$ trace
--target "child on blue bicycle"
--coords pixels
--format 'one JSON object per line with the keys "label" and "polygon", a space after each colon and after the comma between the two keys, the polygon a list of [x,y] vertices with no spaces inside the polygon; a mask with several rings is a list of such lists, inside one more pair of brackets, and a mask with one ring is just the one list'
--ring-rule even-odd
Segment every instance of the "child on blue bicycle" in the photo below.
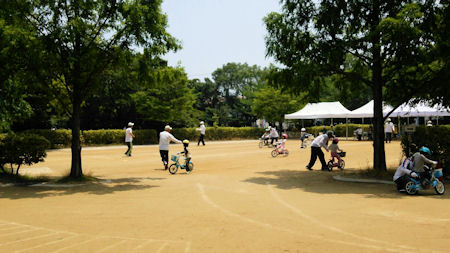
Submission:
{"label": "child on blue bicycle", "polygon": [[188,149],[189,144],[189,140],[185,139],[184,141],[183,139],[183,144],[184,150],[179,154],[183,154],[185,159],[185,168],[187,173],[189,173],[190,172],[189,163],[191,159],[191,155]]}

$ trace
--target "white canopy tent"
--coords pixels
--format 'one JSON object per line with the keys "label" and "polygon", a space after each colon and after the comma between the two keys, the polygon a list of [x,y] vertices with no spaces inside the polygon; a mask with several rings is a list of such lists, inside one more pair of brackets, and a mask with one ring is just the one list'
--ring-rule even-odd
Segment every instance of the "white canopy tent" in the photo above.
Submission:
{"label": "white canopy tent", "polygon": [[[372,100],[366,104],[357,109],[354,110],[349,113],[348,118],[371,118],[373,117],[374,105],[374,101]],[[393,107],[389,105],[384,104],[383,107],[383,113],[385,117],[389,112],[391,112],[393,108]]]}
{"label": "white canopy tent", "polygon": [[322,102],[318,103],[308,103],[305,107],[298,111],[294,113],[288,114],[285,115],[285,119],[311,119],[334,118],[347,118],[350,111],[343,106],[340,102]]}
{"label": "white canopy tent", "polygon": [[441,105],[430,106],[429,103],[425,102],[421,102],[414,106],[410,106],[407,102],[398,107],[391,115],[393,117],[437,117],[450,116],[450,108],[441,106]]}

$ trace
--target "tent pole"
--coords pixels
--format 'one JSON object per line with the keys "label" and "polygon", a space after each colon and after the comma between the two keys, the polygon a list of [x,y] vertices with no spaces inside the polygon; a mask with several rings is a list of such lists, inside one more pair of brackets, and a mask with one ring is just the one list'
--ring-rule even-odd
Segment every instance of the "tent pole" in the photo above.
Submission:
{"label": "tent pole", "polygon": [[348,118],[346,118],[346,140],[348,140]]}
{"label": "tent pole", "polygon": [[437,121],[436,125],[439,125],[439,116],[437,116],[436,119]]}

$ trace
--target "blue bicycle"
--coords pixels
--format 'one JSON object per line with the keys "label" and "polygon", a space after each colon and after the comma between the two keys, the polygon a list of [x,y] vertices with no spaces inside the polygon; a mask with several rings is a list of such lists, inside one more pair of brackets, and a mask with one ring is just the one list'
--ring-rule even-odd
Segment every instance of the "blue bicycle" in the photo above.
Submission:
{"label": "blue bicycle", "polygon": [[179,155],[183,153],[184,152],[180,152],[175,155],[171,155],[171,159],[174,163],[171,164],[168,169],[171,174],[176,174],[179,168],[182,169],[186,170],[187,175],[188,174],[193,171],[194,167],[194,165],[192,161],[189,161],[187,169],[185,162],[186,158],[182,159],[184,160],[182,164],[179,162],[181,156]]}
{"label": "blue bicycle", "polygon": [[411,177],[409,183],[408,181],[405,187],[407,194],[412,195],[416,194],[420,190],[424,190],[429,189],[432,187],[434,188],[436,193],[440,195],[444,194],[445,190],[444,183],[440,179],[442,176],[442,169],[434,169],[424,166],[425,172],[421,173],[421,176],[418,178],[413,178]]}

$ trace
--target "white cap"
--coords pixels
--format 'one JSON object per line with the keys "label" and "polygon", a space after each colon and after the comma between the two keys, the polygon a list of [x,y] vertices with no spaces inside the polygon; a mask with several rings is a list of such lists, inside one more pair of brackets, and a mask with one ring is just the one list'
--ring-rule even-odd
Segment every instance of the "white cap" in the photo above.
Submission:
{"label": "white cap", "polygon": [[201,121],[200,124],[203,125],[204,123],[204,121]]}
{"label": "white cap", "polygon": [[306,129],[305,128],[301,128],[301,131],[306,131]]}
{"label": "white cap", "polygon": [[392,120],[389,118],[387,118],[387,121],[390,122]]}
{"label": "white cap", "polygon": [[171,129],[173,128],[168,125],[166,125],[164,129],[167,130],[173,130]]}
{"label": "white cap", "polygon": [[134,123],[130,122],[129,121],[128,126],[134,126]]}

